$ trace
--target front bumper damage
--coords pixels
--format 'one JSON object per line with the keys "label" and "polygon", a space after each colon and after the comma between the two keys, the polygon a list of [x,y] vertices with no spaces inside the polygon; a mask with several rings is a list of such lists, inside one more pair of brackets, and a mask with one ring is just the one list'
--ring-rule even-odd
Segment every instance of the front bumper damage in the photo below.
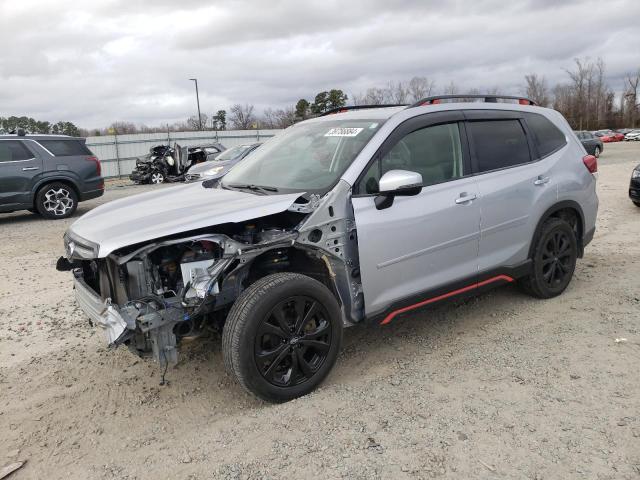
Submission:
{"label": "front bumper damage", "polygon": [[[93,325],[103,330],[109,347],[114,347],[125,344],[135,353],[151,352],[153,357],[161,366],[177,364],[178,359],[177,332],[193,332],[196,328],[196,320],[204,313],[231,303],[237,294],[237,279],[242,275],[238,271],[254,258],[269,249],[279,246],[290,246],[296,238],[296,234],[282,232],[277,238],[249,246],[236,241],[224,235],[201,235],[152,243],[122,256],[111,255],[107,258],[112,268],[111,281],[127,272],[130,280],[134,270],[129,265],[136,264],[135,277],[141,289],[151,284],[148,267],[145,263],[149,255],[158,248],[186,242],[196,242],[204,240],[217,243],[223,251],[221,258],[207,262],[196,262],[190,265],[205,263],[189,271],[189,282],[180,294],[167,297],[150,290],[137,298],[129,296],[123,300],[117,286],[101,295],[89,285],[85,278],[79,258],[88,261],[83,250],[81,258],[76,250],[70,260],[63,257],[58,261],[58,270],[72,270],[74,277],[74,290],[77,303],[87,315]],[[65,242],[72,243],[71,236],[66,236]],[[68,257],[72,249],[67,248]],[[119,296],[120,302],[114,301]]]}
{"label": "front bumper damage", "polygon": [[120,313],[119,309],[111,303],[110,299],[104,300],[93,291],[84,281],[79,273],[74,276],[74,289],[76,301],[80,307],[88,316],[94,325],[103,329],[109,345],[116,345],[129,326]]}

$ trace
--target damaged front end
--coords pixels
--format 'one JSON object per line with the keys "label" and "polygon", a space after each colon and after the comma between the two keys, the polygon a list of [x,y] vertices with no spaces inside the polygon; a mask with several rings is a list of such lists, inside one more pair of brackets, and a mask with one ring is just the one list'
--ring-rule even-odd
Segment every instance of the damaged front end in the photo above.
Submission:
{"label": "damaged front end", "polygon": [[124,244],[125,229],[114,238],[114,227],[107,231],[112,235],[108,240],[106,225],[101,225],[103,242],[99,245],[81,238],[73,226],[64,237],[66,255],[58,260],[57,270],[73,271],[76,300],[95,326],[104,329],[109,346],[126,345],[138,355],[151,355],[162,366],[175,364],[178,360],[177,348],[183,338],[199,336],[209,330],[221,330],[232,305],[246,288],[264,276],[285,271],[301,273],[321,282],[334,293],[343,312],[343,325],[359,323],[364,317],[364,306],[358,259],[357,236],[350,201],[350,187],[342,181],[334,190],[321,198],[316,195],[291,197],[293,203],[270,196],[241,195],[243,199],[257,203],[261,199],[271,201],[270,213],[265,216],[244,221],[194,229],[127,246],[111,247]]}
{"label": "damaged front end", "polygon": [[[65,237],[68,259],[62,258],[58,261],[58,270],[73,270],[76,300],[93,323],[104,330],[110,346],[126,345],[139,355],[150,353],[162,365],[174,365],[178,359],[176,346],[182,338],[199,335],[207,327],[223,321],[223,314],[237,296],[248,271],[246,264],[267,251],[273,252],[268,261],[275,266],[285,260],[284,249],[291,246],[297,237],[297,233],[280,229],[256,230],[255,225],[246,225],[243,232],[234,237],[223,234],[203,234],[154,242],[145,245],[111,254],[103,259],[84,259],[76,246],[83,240],[75,240],[69,235]],[[284,248],[279,255],[278,247]]]}

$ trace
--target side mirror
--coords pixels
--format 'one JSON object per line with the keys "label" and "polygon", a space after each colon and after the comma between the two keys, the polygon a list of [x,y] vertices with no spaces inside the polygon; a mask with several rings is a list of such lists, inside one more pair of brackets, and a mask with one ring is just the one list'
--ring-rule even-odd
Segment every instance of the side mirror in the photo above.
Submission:
{"label": "side mirror", "polygon": [[379,182],[379,194],[375,199],[375,205],[378,210],[389,208],[393,203],[395,196],[411,196],[419,194],[422,189],[422,177],[420,173],[402,170],[390,170],[383,175]]}

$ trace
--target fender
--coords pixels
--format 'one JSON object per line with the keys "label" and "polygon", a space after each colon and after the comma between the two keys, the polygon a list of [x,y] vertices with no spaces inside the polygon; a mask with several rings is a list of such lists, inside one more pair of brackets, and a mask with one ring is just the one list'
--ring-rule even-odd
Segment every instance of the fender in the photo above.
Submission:
{"label": "fender", "polygon": [[31,191],[31,199],[34,199],[37,192],[44,184],[59,181],[67,183],[74,189],[77,195],[80,195],[79,180],[76,174],[71,171],[58,171],[54,172],[46,172],[43,177],[40,177],[34,184]]}
{"label": "fender", "polygon": [[538,222],[529,249],[528,258],[532,258],[535,241],[540,234],[544,222],[549,218],[559,211],[566,209],[570,209],[576,211],[578,214],[577,236],[578,250],[578,257],[582,259],[584,251],[584,225],[585,223],[583,210],[579,204],[572,200],[565,200],[555,204],[545,211]]}

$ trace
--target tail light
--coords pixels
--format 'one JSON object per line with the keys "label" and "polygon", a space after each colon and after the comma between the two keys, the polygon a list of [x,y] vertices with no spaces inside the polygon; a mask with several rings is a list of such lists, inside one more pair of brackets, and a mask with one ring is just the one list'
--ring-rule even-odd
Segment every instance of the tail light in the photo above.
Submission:
{"label": "tail light", "polygon": [[98,158],[94,156],[89,156],[91,157],[86,157],[86,160],[92,162],[94,162],[96,166],[96,174],[97,176],[101,176],[101,164]]}
{"label": "tail light", "polygon": [[593,174],[597,173],[598,170],[597,165],[597,159],[595,156],[591,155],[587,155],[583,157],[583,162],[585,166],[589,171],[589,172]]}

